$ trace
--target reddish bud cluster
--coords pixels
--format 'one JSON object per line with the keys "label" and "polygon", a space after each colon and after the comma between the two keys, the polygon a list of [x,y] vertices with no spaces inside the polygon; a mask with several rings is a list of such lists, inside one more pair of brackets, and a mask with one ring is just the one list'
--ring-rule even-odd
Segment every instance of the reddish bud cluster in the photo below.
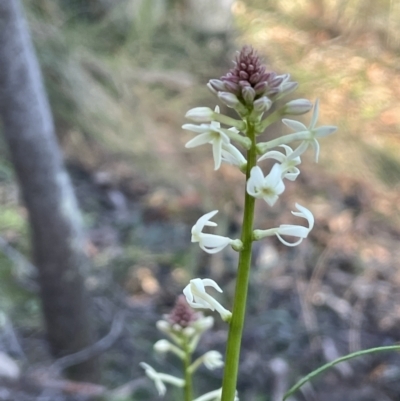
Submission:
{"label": "reddish bud cluster", "polygon": [[172,326],[176,324],[184,328],[188,326],[193,322],[199,319],[199,314],[193,311],[193,310],[188,304],[184,295],[180,295],[177,299],[175,305],[170,314],[166,316],[167,320]]}
{"label": "reddish bud cluster", "polygon": [[254,101],[264,96],[271,98],[280,93],[289,89],[295,88],[297,84],[293,82],[288,82],[290,77],[289,74],[279,75],[271,71],[266,71],[266,66],[262,64],[261,60],[257,52],[250,46],[244,46],[236,58],[235,65],[226,75],[222,76],[220,80],[214,79],[210,80],[209,87],[212,91],[220,96],[221,92],[227,92],[232,94],[243,104],[248,105],[252,105]]}

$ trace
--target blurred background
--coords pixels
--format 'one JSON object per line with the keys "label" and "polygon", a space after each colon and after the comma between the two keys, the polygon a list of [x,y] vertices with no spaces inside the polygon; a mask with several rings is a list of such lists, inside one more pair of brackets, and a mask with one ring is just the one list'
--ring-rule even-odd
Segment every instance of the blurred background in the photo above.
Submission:
{"label": "blurred background", "polygon": [[[225,290],[220,299],[225,306],[232,304],[237,254],[229,249],[211,257],[190,243],[190,229],[200,215],[219,208],[218,234],[235,237],[240,230],[244,184],[244,175],[225,164],[215,173],[209,147],[186,150],[183,145],[193,136],[181,129],[187,109],[198,106],[214,107],[218,101],[205,86],[210,78],[219,78],[231,68],[235,51],[250,43],[273,71],[290,74],[300,87],[291,98],[321,99],[320,124],[339,126],[336,134],[321,140],[320,164],[313,164],[312,153],[307,153],[298,181],[287,184],[287,189],[273,209],[257,204],[256,228],[267,228],[291,221],[290,213],[296,201],[313,211],[317,222],[308,239],[296,249],[286,248],[273,238],[256,244],[238,388],[242,401],[278,401],[281,387],[286,388],[309,371],[350,351],[400,342],[400,151],[400,2],[392,0],[302,0],[294,1],[242,0],[25,0],[24,5],[56,125],[57,135],[83,216],[91,265],[84,282],[93,302],[91,315],[100,337],[111,339],[99,357],[102,375],[98,384],[80,383],[52,374],[53,360],[48,350],[34,268],[29,262],[31,255],[28,220],[4,140],[0,137],[0,357],[0,371],[14,369],[14,376],[0,379],[0,400],[157,400],[153,385],[138,365],[143,360],[160,370],[181,376],[179,364],[173,357],[161,358],[153,355],[152,344],[163,336],[153,326],[171,307],[191,277],[210,277]],[[293,401],[393,401],[400,399],[400,356],[393,353],[368,356],[339,365],[294,396]],[[214,349],[224,352],[227,326],[217,320],[215,328],[204,336],[198,352]],[[219,388],[223,372],[200,369],[196,385],[197,395]],[[263,140],[287,133],[282,124],[276,124],[263,135]],[[180,391],[170,388],[165,400],[180,400]],[[299,118],[308,125],[310,115]]]}

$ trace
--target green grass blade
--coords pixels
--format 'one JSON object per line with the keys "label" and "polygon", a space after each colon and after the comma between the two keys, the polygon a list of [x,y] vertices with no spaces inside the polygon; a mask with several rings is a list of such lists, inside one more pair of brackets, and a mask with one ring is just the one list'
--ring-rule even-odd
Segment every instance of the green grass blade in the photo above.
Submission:
{"label": "green grass blade", "polygon": [[372,348],[355,352],[339,358],[333,361],[328,363],[317,369],[313,371],[304,377],[300,380],[291,388],[286,393],[283,398],[284,401],[302,387],[306,383],[325,371],[338,364],[344,361],[360,356],[368,354],[377,352],[392,351],[400,351],[400,345],[393,346],[387,346]]}

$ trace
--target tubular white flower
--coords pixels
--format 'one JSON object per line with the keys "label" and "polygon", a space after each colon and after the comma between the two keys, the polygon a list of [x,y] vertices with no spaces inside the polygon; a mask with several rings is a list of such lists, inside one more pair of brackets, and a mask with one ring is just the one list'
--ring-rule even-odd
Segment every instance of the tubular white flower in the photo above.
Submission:
{"label": "tubular white flower", "polygon": [[282,122],[287,126],[293,130],[299,135],[298,139],[302,139],[303,141],[299,147],[295,152],[299,155],[307,149],[310,144],[314,150],[315,154],[315,162],[318,162],[320,147],[317,138],[328,136],[337,130],[337,127],[333,126],[324,126],[316,128],[316,124],[318,119],[319,113],[319,99],[317,99],[314,108],[313,113],[309,127],[307,127],[302,123],[298,121],[287,119],[283,119]]}
{"label": "tubular white flower", "polygon": [[[253,237],[255,240],[259,240],[268,236],[276,235],[280,241],[284,244],[288,246],[296,246],[300,244],[304,238],[306,238],[312,229],[314,225],[314,218],[311,212],[306,208],[296,203],[295,205],[299,212],[292,211],[293,215],[304,218],[308,221],[308,227],[293,225],[283,224],[276,228],[272,228],[267,230],[254,230]],[[288,242],[282,238],[282,234],[284,236],[292,236],[297,237],[300,239],[293,243]]]}
{"label": "tubular white flower", "polygon": [[182,387],[186,384],[184,380],[171,375],[166,374],[157,372],[157,371],[145,362],[141,362],[140,365],[145,371],[146,375],[152,380],[153,380],[157,390],[160,396],[165,395],[166,391],[166,387],[164,383],[168,383],[178,387]]}
{"label": "tubular white flower", "polygon": [[198,309],[198,308],[205,309],[216,310],[221,316],[224,321],[229,321],[232,315],[232,313],[226,309],[217,301],[210,295],[205,291],[205,287],[212,287],[222,294],[222,290],[214,280],[208,279],[203,279],[198,278],[190,280],[189,284],[184,288],[183,292],[189,305],[193,308]]}
{"label": "tubular white flower", "polygon": [[202,357],[203,362],[207,369],[212,370],[222,367],[224,363],[222,359],[222,355],[219,351],[211,350],[204,354]]}
{"label": "tubular white flower", "polygon": [[191,232],[192,236],[191,238],[191,242],[198,242],[201,249],[210,254],[216,253],[220,251],[228,245],[235,241],[230,238],[212,234],[203,233],[202,231],[205,226],[210,226],[214,227],[218,225],[217,224],[209,220],[219,212],[216,210],[206,214],[199,218],[195,225],[192,228]]}
{"label": "tubular white flower", "polygon": [[274,159],[281,163],[282,179],[285,178],[291,181],[295,181],[295,180],[300,173],[300,170],[296,166],[300,164],[301,160],[300,156],[296,155],[292,148],[287,145],[280,145],[285,151],[286,155],[278,151],[270,151],[266,153],[258,159],[258,163],[259,162],[266,159]]}
{"label": "tubular white flower", "polygon": [[250,177],[247,182],[247,190],[248,194],[254,197],[259,199],[263,199],[271,206],[273,206],[277,200],[279,196],[284,190],[285,186],[282,180],[282,172],[280,164],[274,164],[272,170],[265,178],[260,167],[256,166],[251,169]]}
{"label": "tubular white flower", "polygon": [[[221,128],[219,122],[213,121],[209,124],[202,124],[198,125],[190,124],[184,124],[181,128],[200,134],[185,144],[185,148],[191,148],[203,145],[208,143],[212,145],[214,162],[214,169],[218,170],[221,164],[222,156],[222,146],[223,144],[227,145],[231,142],[228,136]],[[216,106],[215,113],[219,113],[219,108],[220,107]]]}

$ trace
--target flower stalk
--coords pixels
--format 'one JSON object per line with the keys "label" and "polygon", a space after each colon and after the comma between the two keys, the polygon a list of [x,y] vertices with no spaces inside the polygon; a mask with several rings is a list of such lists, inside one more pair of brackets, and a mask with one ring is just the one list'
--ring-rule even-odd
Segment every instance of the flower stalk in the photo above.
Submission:
{"label": "flower stalk", "polygon": [[[235,296],[233,305],[232,316],[229,328],[224,375],[223,379],[222,394],[221,401],[231,401],[235,398],[241,343],[244,324],[251,264],[253,233],[253,226],[255,202],[255,198],[250,195],[245,190],[245,199],[241,239],[243,247],[239,254],[238,271],[236,282]],[[253,124],[248,123],[247,137],[253,142],[247,153],[247,158],[246,181],[250,178],[251,169],[256,165],[257,152],[256,147],[255,130]]]}

